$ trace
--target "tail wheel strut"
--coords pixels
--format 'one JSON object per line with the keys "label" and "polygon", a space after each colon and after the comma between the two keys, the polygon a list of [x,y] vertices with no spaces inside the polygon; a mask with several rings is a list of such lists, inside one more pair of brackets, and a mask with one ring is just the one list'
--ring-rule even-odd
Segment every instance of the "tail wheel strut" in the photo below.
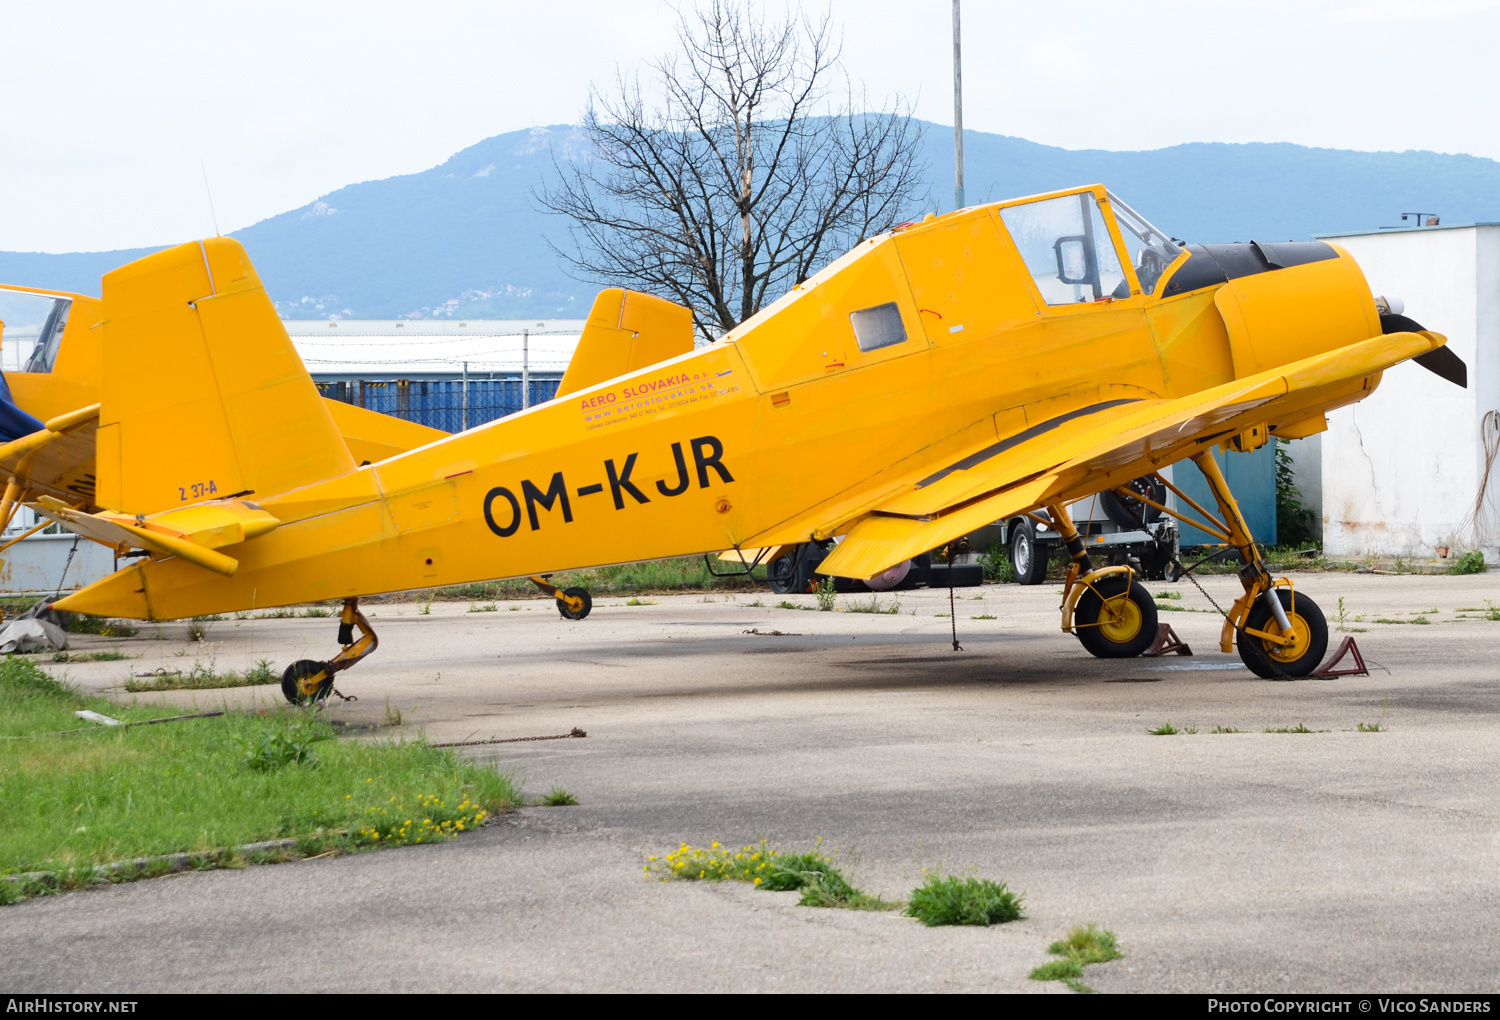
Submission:
{"label": "tail wheel strut", "polygon": [[[323,702],[333,691],[333,675],[348,669],[376,650],[378,646],[378,638],[368,620],[357,608],[357,599],[345,599],[340,616],[338,641],[342,648],[334,658],[326,662],[314,660],[298,660],[287,667],[283,674],[281,684],[284,696],[290,704],[305,705]],[[356,640],[354,632],[357,628],[360,634]]]}
{"label": "tail wheel strut", "polygon": [[542,591],[555,599],[559,613],[564,619],[581,620],[588,616],[592,607],[591,596],[587,589],[580,587],[572,587],[561,589],[553,585],[545,578],[551,575],[530,576],[528,579]]}

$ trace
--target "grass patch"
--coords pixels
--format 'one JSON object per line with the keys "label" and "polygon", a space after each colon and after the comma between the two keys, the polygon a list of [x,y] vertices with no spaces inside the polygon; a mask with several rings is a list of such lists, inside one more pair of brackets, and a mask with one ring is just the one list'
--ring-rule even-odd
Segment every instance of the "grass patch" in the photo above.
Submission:
{"label": "grass patch", "polygon": [[833,862],[833,857],[822,849],[821,836],[814,848],[802,854],[770,849],[765,841],[731,850],[714,841],[708,848],[696,848],[684,843],[676,850],[662,857],[650,857],[644,871],[662,880],[743,881],[752,883],[756,888],[774,891],[801,891],[800,906],[881,911],[894,909],[899,905],[865,893],[852,885]]}
{"label": "grass patch", "polygon": [[1302,722],[1294,726],[1268,727],[1264,729],[1264,733],[1289,734],[1298,734],[1330,732],[1326,730],[1315,730],[1307,728]]}
{"label": "grass patch", "polygon": [[1071,929],[1065,938],[1050,945],[1047,952],[1062,958],[1032,969],[1030,979],[1042,981],[1062,981],[1076,993],[1089,993],[1094,991],[1081,981],[1084,967],[1121,958],[1124,954],[1119,951],[1114,933],[1091,924]]}
{"label": "grass patch", "polygon": [[494,612],[498,611],[498,605],[493,602],[482,604],[471,604],[466,611],[469,613],[479,613]]}
{"label": "grass patch", "polygon": [[1180,728],[1175,726],[1168,721],[1155,728],[1148,729],[1146,732],[1150,735],[1171,735],[1186,734],[1190,735],[1198,733],[1196,727],[1184,727]]}
{"label": "grass patch", "polygon": [[1163,600],[1180,601],[1183,597],[1181,591],[1164,591],[1156,594],[1154,598],[1159,601]]}
{"label": "grass patch", "polygon": [[775,608],[795,610],[803,608],[796,603],[784,600],[776,604]]}
{"label": "grass patch", "polygon": [[978,557],[986,581],[998,583],[1012,583],[1016,581],[1016,574],[1006,546],[1000,543],[994,543]]}
{"label": "grass patch", "polygon": [[131,659],[138,657],[115,651],[71,652],[62,651],[54,653],[49,656],[49,661],[56,663],[71,663],[109,661],[119,661]]}
{"label": "grass patch", "polygon": [[[757,586],[745,577],[719,578],[710,573],[701,555],[653,561],[557,572],[551,576],[551,583],[560,588],[575,586],[587,588],[596,597],[602,593],[639,593],[660,594],[700,590],[751,591]],[[438,588],[432,595],[439,600],[480,602],[501,599],[551,599],[525,578],[518,578]],[[762,564],[758,571],[763,573],[766,565]]]}
{"label": "grass patch", "polygon": [[560,786],[554,786],[545,796],[539,797],[533,802],[538,806],[576,806],[579,802],[573,795]]}
{"label": "grass patch", "polygon": [[970,618],[974,620],[994,620],[998,618],[997,616],[990,614],[984,614],[980,615],[975,615]]}
{"label": "grass patch", "polygon": [[[215,868],[234,863],[219,850],[280,837],[298,840],[296,857],[368,846],[438,841],[520,803],[512,777],[419,742],[396,744],[337,740],[318,714],[294,710],[259,715],[237,714],[153,726],[81,728],[73,712],[87,708],[132,723],[181,713],[180,709],[118,704],[85,696],[51,679],[29,662],[11,657],[0,662],[0,738],[0,772],[0,874],[42,871],[60,877],[43,884],[55,890],[74,887],[106,863],[164,854],[193,853]],[[0,881],[8,897],[32,894],[12,882]],[[67,737],[51,735],[63,730],[81,730]]]}
{"label": "grass patch", "polygon": [[1245,732],[1237,728],[1221,726],[1215,725],[1209,732],[1212,734],[1235,734]]}
{"label": "grass patch", "polygon": [[110,637],[128,638],[139,634],[139,628],[127,621],[73,612],[70,616],[67,629],[69,633],[94,634]]}
{"label": "grass patch", "polygon": [[886,615],[897,615],[900,611],[899,601],[894,599],[887,605],[881,602],[878,595],[872,594],[868,601],[847,601],[845,607],[845,612]]}
{"label": "grass patch", "polygon": [[637,597],[633,597],[625,601],[624,605],[629,606],[642,606],[655,605],[659,604],[656,600],[650,599],[645,599]]}
{"label": "grass patch", "polygon": [[269,659],[261,659],[243,672],[217,671],[213,662],[205,665],[196,660],[188,671],[161,671],[150,677],[134,677],[126,681],[125,690],[132,693],[186,689],[216,689],[273,684],[280,682],[280,674]]}
{"label": "grass patch", "polygon": [[1450,575],[1464,575],[1485,572],[1487,568],[1483,554],[1477,551],[1470,551],[1459,557],[1447,567],[1446,573]]}
{"label": "grass patch", "polygon": [[1425,616],[1418,616],[1412,619],[1376,618],[1371,622],[1382,624],[1391,624],[1398,625],[1402,624],[1419,625],[1428,625],[1432,622]]}
{"label": "grass patch", "polygon": [[912,894],[904,913],[920,920],[927,926],[956,925],[989,925],[1006,923],[1023,918],[1022,901],[1025,895],[1011,892],[1004,884],[972,876],[963,877],[930,875]]}

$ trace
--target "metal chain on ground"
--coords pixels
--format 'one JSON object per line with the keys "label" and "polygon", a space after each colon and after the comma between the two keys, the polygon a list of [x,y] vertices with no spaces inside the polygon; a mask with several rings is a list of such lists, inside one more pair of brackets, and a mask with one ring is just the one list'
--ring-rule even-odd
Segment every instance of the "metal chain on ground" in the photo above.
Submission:
{"label": "metal chain on ground", "polygon": [[64,567],[59,580],[59,584],[54,594],[54,600],[60,596],[67,572],[70,567],[76,553],[81,535],[75,534],[75,539],[66,559]]}
{"label": "metal chain on ground", "polygon": [[952,626],[952,647],[955,652],[963,650],[956,636],[956,614],[954,588],[955,546],[950,543],[948,551],[948,584],[950,599],[950,622]]}
{"label": "metal chain on ground", "polygon": [[487,745],[515,742],[527,742],[586,737],[588,733],[575,726],[569,733],[555,735],[466,741],[432,744],[427,746],[439,748]]}
{"label": "metal chain on ground", "polygon": [[[1195,577],[1184,569],[1179,558],[1173,561],[1180,572],[1180,577],[1186,577],[1209,602],[1213,607],[1227,622],[1231,622],[1227,613],[1207,592],[1197,581]],[[1279,667],[1274,658],[1268,652],[1265,656],[1265,660],[1275,675],[1274,679],[1281,681],[1292,681],[1296,679],[1285,674]]]}

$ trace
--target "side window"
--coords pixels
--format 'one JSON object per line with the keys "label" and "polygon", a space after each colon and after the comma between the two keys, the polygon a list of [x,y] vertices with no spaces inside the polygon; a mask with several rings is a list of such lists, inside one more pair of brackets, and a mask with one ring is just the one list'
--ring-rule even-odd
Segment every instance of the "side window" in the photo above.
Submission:
{"label": "side window", "polygon": [[50,372],[53,367],[72,303],[70,299],[0,289],[0,360],[0,370],[15,372]]}
{"label": "side window", "polygon": [[897,303],[892,302],[853,312],[850,317],[858,346],[863,353],[903,343],[907,336]]}
{"label": "side window", "polygon": [[1129,296],[1129,286],[1113,243],[1093,194],[1087,192],[1000,209],[1001,217],[1039,291],[1048,305],[1076,304]]}

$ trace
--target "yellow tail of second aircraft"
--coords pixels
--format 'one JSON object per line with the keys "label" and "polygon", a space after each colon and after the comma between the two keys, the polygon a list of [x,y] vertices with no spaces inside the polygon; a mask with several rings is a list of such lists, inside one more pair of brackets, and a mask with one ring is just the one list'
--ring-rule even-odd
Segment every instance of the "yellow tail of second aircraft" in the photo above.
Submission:
{"label": "yellow tail of second aircraft", "polygon": [[213,499],[275,493],[353,470],[355,464],[335,422],[298,356],[241,244],[223,237],[169,248],[104,276],[103,364],[100,420],[97,435],[97,501],[102,507],[129,514],[149,514]]}

